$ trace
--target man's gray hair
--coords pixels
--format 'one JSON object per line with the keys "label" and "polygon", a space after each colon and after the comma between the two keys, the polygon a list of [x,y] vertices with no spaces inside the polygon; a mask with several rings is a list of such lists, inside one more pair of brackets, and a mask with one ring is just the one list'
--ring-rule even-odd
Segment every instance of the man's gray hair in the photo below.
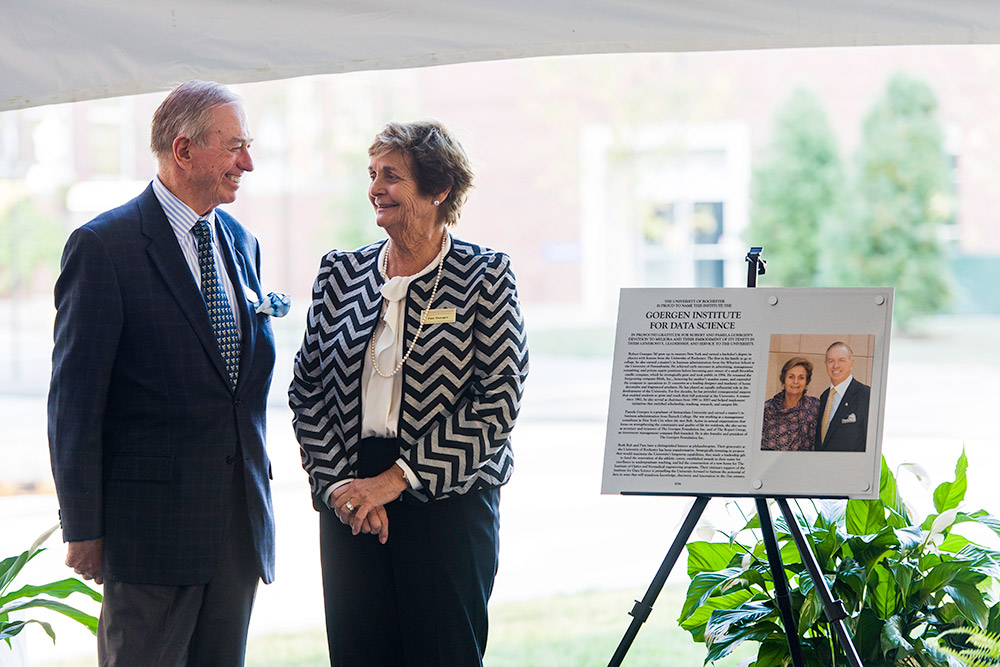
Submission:
{"label": "man's gray hair", "polygon": [[223,105],[241,105],[241,98],[220,83],[193,80],[182,84],[173,90],[160,105],[152,118],[150,147],[157,159],[162,160],[172,153],[174,140],[181,135],[187,137],[200,146],[205,146],[205,138],[212,122],[212,110]]}
{"label": "man's gray hair", "polygon": [[846,342],[838,341],[833,343],[827,348],[826,353],[828,354],[834,348],[840,346],[844,347],[847,351],[851,359],[855,358],[854,357],[853,351],[850,346]]}

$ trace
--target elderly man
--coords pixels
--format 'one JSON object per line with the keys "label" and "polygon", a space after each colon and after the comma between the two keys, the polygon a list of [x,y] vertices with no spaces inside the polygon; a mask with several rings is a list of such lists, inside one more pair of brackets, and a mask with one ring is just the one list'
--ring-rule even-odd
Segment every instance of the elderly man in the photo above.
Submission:
{"label": "elderly man", "polygon": [[253,170],[247,122],[239,98],[219,84],[192,80],[171,92],[153,115],[151,145],[158,162],[158,175],[140,196],[73,231],[65,247],[55,293],[56,316],[48,417],[50,451],[69,568],[105,586],[97,640],[101,666],[242,665],[248,624],[258,580],[274,579],[274,526],[269,484],[270,466],[264,443],[265,403],[276,353],[268,314],[254,312],[260,289],[258,241],[218,205],[234,201],[244,173]]}
{"label": "elderly man", "polygon": [[825,365],[832,384],[820,397],[820,420],[817,430],[816,451],[865,452],[870,395],[870,387],[853,378],[854,354],[846,343],[838,341],[829,346],[826,352]]}

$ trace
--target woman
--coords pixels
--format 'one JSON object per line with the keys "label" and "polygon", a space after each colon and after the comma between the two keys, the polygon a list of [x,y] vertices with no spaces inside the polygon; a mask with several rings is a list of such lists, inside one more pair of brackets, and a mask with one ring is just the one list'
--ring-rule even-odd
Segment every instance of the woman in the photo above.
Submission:
{"label": "woman", "polygon": [[352,252],[332,251],[322,260],[289,394],[294,426],[320,518],[321,557],[331,664],[338,666],[481,665],[487,637],[487,604],[497,567],[499,487],[508,481],[513,466],[510,440],[527,372],[527,347],[514,279],[507,256],[451,237],[446,228],[456,223],[473,178],[468,159],[460,145],[437,122],[387,124],[369,148],[369,199],[387,239]]}
{"label": "woman", "polygon": [[812,377],[813,367],[812,362],[800,357],[793,357],[782,366],[780,378],[783,389],[773,397],[765,402],[761,446],[761,450],[804,451],[813,451],[819,415],[819,399],[805,394]]}

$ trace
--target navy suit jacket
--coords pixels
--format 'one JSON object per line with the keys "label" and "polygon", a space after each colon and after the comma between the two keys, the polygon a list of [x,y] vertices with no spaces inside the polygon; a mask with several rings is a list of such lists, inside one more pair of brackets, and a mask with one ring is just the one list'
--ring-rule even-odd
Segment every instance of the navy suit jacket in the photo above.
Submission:
{"label": "navy suit jacket", "polygon": [[[864,452],[866,447],[870,394],[870,387],[853,378],[849,384],[844,396],[830,422],[825,439],[820,440],[822,424],[818,425],[816,435],[816,451]],[[830,391],[829,387],[820,397],[820,420],[824,413]]]}
{"label": "navy suit jacket", "polygon": [[229,215],[217,210],[216,231],[226,270],[235,288],[242,333],[239,379],[235,391],[231,388],[201,293],[151,185],[139,197],[75,230],[67,242],[55,291],[54,353],[48,407],[49,446],[65,541],[78,541],[104,537],[104,576],[112,580],[144,584],[191,585],[207,583],[213,575],[233,501],[234,465],[241,456],[252,535],[262,579],[270,583],[274,572],[274,526],[270,492],[270,464],[265,448],[265,407],[275,356],[273,335],[268,316],[252,312],[248,298],[262,294],[259,278],[259,249],[256,239]]}

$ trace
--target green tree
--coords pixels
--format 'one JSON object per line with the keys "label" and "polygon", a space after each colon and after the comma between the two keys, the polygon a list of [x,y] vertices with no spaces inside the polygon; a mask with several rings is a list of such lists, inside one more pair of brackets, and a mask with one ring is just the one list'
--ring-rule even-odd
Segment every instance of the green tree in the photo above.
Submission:
{"label": "green tree", "polygon": [[910,328],[916,317],[941,311],[950,301],[947,249],[939,236],[940,227],[950,219],[954,199],[942,126],[937,117],[937,98],[927,83],[899,72],[891,78],[886,89],[864,121],[862,141],[857,154],[857,209],[842,228],[842,237],[837,244],[844,252],[839,268],[841,284],[896,287],[894,316],[900,329]]}
{"label": "green tree", "polygon": [[0,206],[0,296],[9,296],[17,287],[30,293],[33,289],[37,271],[41,269],[57,270],[65,232],[60,222],[53,216],[48,214],[26,194],[14,194],[8,207]]}
{"label": "green tree", "polygon": [[835,135],[819,100],[807,89],[797,88],[776,115],[771,143],[765,159],[754,170],[751,183],[752,205],[747,239],[750,243],[764,246],[768,284],[788,286],[817,286],[820,280],[825,230],[835,226],[836,211],[846,183]]}
{"label": "green tree", "polygon": [[319,246],[327,249],[352,250],[381,239],[385,236],[375,223],[372,206],[367,197],[367,191],[369,183],[367,173],[368,153],[355,152],[338,155],[339,161],[336,166],[339,174],[334,191],[327,199],[328,222],[318,229],[316,240]]}

